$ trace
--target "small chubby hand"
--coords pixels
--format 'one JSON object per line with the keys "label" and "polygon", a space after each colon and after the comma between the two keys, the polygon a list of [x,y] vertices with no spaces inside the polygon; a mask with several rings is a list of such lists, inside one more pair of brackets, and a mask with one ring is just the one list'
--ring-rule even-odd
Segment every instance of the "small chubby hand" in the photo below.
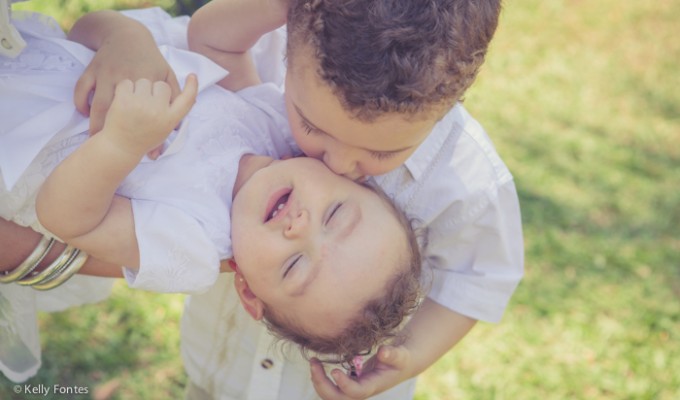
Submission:
{"label": "small chubby hand", "polygon": [[139,79],[134,82],[126,79],[116,85],[113,100],[106,116],[102,133],[106,132],[111,135],[115,135],[116,141],[131,152],[142,154],[155,151],[190,110],[195,101],[198,89],[197,77],[193,74],[188,76],[185,86],[181,93],[173,99],[172,90],[169,84],[164,81],[157,81],[153,82],[147,79]]}
{"label": "small chubby hand", "polygon": [[332,381],[326,374],[320,362],[316,359],[311,360],[311,378],[317,393],[323,400],[354,400],[365,399],[385,391],[402,382],[410,377],[407,368],[410,364],[411,352],[404,346],[385,346],[380,347],[374,356],[369,359],[364,365],[361,375],[357,377],[353,377],[339,369],[331,370]]}

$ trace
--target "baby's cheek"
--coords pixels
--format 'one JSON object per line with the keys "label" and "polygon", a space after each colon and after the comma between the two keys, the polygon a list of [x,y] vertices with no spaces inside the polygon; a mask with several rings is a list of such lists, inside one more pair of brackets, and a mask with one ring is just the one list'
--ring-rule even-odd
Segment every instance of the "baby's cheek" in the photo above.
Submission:
{"label": "baby's cheek", "polygon": [[328,243],[324,243],[320,248],[321,258],[324,260],[329,258],[332,252],[330,247],[333,247],[332,241]]}
{"label": "baby's cheek", "polygon": [[232,226],[231,233],[232,251],[234,259],[239,263],[243,260],[245,255],[248,253],[247,248],[248,241],[244,238],[245,234],[239,229],[238,224],[234,223]]}

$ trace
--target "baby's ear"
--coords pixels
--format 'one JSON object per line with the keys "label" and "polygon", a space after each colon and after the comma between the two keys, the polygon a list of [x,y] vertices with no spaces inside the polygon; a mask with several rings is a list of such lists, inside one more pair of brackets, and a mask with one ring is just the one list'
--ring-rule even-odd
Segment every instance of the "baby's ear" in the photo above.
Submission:
{"label": "baby's ear", "polygon": [[220,263],[220,272],[223,273],[230,273],[238,271],[234,268],[236,266],[237,269],[235,262],[231,259],[227,260],[221,260]]}
{"label": "baby's ear", "polygon": [[235,288],[243,306],[253,319],[260,320],[263,318],[264,304],[251,290],[242,275],[243,274],[236,272],[234,283]]}
{"label": "baby's ear", "polygon": [[236,263],[233,259],[221,260],[220,265],[220,272],[236,272],[236,273],[240,272]]}

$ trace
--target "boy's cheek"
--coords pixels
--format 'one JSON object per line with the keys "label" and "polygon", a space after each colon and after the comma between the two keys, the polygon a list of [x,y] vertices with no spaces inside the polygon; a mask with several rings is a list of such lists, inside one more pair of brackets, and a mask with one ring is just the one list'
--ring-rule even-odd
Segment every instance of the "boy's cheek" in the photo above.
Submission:
{"label": "boy's cheek", "polygon": [[323,147],[313,138],[303,132],[298,132],[295,130],[293,130],[293,137],[296,143],[306,156],[314,158],[321,160],[323,153]]}

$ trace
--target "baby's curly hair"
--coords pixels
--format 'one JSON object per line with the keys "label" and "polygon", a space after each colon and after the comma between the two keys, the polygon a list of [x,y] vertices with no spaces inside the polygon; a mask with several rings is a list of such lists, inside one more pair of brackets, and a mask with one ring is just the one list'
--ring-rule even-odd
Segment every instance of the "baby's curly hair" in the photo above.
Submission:
{"label": "baby's curly hair", "polygon": [[332,88],[346,109],[359,119],[369,123],[384,113],[400,113],[413,116],[425,111],[444,111],[460,100],[475,79],[496,29],[501,8],[501,0],[292,0],[288,18],[288,52],[289,69],[295,69],[295,57],[297,49],[311,49],[319,63],[317,72],[319,77]]}
{"label": "baby's curly hair", "polygon": [[379,188],[364,184],[379,195],[391,209],[406,232],[406,248],[408,257],[402,257],[400,261],[403,264],[396,274],[386,283],[382,293],[367,302],[362,309],[347,325],[341,332],[333,336],[323,336],[311,333],[289,318],[284,317],[265,306],[264,322],[271,333],[280,340],[297,344],[304,357],[309,359],[313,352],[325,362],[349,364],[355,356],[369,353],[381,344],[398,337],[399,329],[406,318],[414,312],[420,303],[422,291],[420,280],[422,268],[421,249],[425,242],[424,233],[413,228],[415,222],[408,219]]}

